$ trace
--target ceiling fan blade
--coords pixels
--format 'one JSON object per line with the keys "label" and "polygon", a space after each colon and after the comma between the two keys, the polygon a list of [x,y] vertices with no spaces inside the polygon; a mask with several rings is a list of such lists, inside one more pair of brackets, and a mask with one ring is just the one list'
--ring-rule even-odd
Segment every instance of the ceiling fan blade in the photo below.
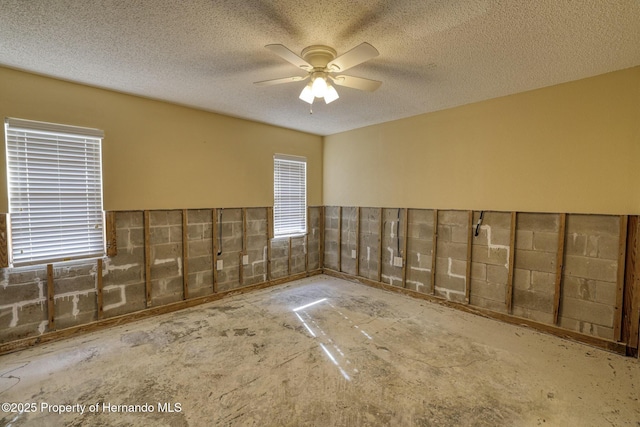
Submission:
{"label": "ceiling fan blade", "polygon": [[379,81],[358,77],[343,75],[339,75],[337,76],[331,76],[331,78],[336,85],[357,89],[372,92],[379,88],[383,82]]}
{"label": "ceiling fan blade", "polygon": [[296,54],[283,45],[281,44],[272,44],[264,46],[268,49],[295,66],[304,70],[309,71],[313,69],[312,65]]}
{"label": "ceiling fan blade", "polygon": [[332,72],[341,72],[362,63],[379,55],[379,53],[376,48],[369,44],[364,42],[338,57],[327,64],[327,69]]}
{"label": "ceiling fan blade", "polygon": [[260,86],[268,86],[280,84],[285,83],[296,82],[305,80],[309,78],[309,75],[305,76],[294,76],[283,78],[254,82],[255,85]]}

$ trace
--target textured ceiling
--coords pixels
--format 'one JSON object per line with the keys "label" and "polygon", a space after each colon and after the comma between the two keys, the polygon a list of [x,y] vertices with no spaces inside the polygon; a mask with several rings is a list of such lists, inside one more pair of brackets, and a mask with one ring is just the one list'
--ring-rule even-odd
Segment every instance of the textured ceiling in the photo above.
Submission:
{"label": "textured ceiling", "polygon": [[[334,133],[640,65],[640,0],[425,0],[399,1],[343,0],[301,2],[297,0],[188,0],[0,0],[0,61],[2,65],[46,75],[322,135]],[[365,41],[377,48],[381,55],[344,73],[383,81],[381,88],[372,93],[337,86],[341,98],[329,105],[317,101],[309,115],[309,105],[297,98],[305,82],[266,87],[253,86],[252,82],[305,74],[263,47],[268,44],[280,43],[299,54],[306,45],[330,44],[341,54]]]}

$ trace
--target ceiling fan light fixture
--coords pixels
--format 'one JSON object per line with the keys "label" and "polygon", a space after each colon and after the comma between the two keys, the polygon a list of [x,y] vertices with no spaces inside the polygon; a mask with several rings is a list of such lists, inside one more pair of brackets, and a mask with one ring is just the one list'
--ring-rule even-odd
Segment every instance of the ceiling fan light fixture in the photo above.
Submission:
{"label": "ceiling fan light fixture", "polygon": [[310,104],[312,104],[315,98],[312,89],[312,85],[313,84],[309,83],[304,88],[300,94],[299,98],[304,101]]}
{"label": "ceiling fan light fixture", "polygon": [[339,96],[336,90],[333,86],[329,85],[327,85],[327,89],[324,96],[325,103],[328,104],[334,101],[339,98]]}
{"label": "ceiling fan light fixture", "polygon": [[322,75],[318,75],[313,79],[312,86],[313,95],[317,98],[322,98],[324,97],[327,90],[327,83],[325,77]]}

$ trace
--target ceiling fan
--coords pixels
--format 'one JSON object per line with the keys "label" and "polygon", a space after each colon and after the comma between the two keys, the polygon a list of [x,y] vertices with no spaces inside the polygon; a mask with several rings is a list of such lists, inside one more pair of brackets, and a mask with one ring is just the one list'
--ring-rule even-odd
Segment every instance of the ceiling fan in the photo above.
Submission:
{"label": "ceiling fan", "polygon": [[299,56],[281,44],[270,44],[265,47],[295,66],[307,72],[307,76],[295,76],[255,82],[259,86],[265,86],[302,81],[310,79],[309,83],[303,88],[299,98],[312,105],[315,98],[323,98],[327,104],[339,98],[337,91],[330,82],[340,86],[374,92],[383,82],[359,77],[338,74],[375,57],[380,53],[371,45],[365,42],[337,57],[334,49],[328,46],[320,45],[313,45],[305,48]]}

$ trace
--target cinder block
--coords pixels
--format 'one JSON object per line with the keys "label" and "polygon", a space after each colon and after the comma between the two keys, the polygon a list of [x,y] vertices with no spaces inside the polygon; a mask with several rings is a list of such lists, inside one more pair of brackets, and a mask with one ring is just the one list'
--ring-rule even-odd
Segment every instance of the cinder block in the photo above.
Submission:
{"label": "cinder block", "polygon": [[242,236],[236,237],[223,237],[219,242],[218,250],[222,250],[224,252],[239,252],[242,248]]}
{"label": "cinder block", "polygon": [[567,255],[565,258],[564,271],[566,275],[611,282],[616,282],[617,278],[617,263],[616,261],[576,256],[571,256]]}
{"label": "cinder block", "polygon": [[599,237],[598,245],[598,249],[597,256],[603,259],[616,260],[618,259],[619,241],[619,237],[617,236],[614,237],[612,236],[603,235]]}
{"label": "cinder block", "polygon": [[490,265],[486,265],[486,281],[495,284],[505,285],[508,280],[508,269],[503,266]]}
{"label": "cinder block", "polygon": [[42,282],[39,288],[35,280],[34,282],[21,284],[9,285],[6,287],[0,286],[0,305],[4,305],[18,303],[22,301],[37,300],[40,298],[40,293],[42,288],[42,296],[46,299],[46,285]]}
{"label": "cinder block", "polygon": [[193,273],[207,271],[212,271],[213,268],[212,263],[212,256],[202,256],[200,257],[189,258],[188,269],[189,273]]}
{"label": "cinder block", "polygon": [[177,259],[173,259],[170,261],[156,264],[155,262],[150,266],[151,278],[155,280],[173,277],[179,276],[179,271],[181,267]]}
{"label": "cinder block", "polygon": [[466,260],[467,256],[467,248],[466,244],[458,243],[448,242],[437,240],[437,247],[436,256],[439,258],[450,258],[458,260]]}
{"label": "cinder block", "polygon": [[95,276],[84,275],[82,276],[77,276],[57,278],[54,281],[54,295],[62,294],[65,293],[82,291],[93,290],[95,289]]}
{"label": "cinder block", "polygon": [[187,211],[187,224],[204,224],[208,223],[211,224],[212,220],[212,209],[191,209]]}
{"label": "cinder block", "polygon": [[514,276],[513,283],[514,289],[525,290],[529,290],[531,286],[531,271],[529,270],[514,268]]}
{"label": "cinder block", "polygon": [[221,213],[221,222],[241,222],[242,220],[242,210],[239,208],[227,208],[223,209],[220,209]]}
{"label": "cinder block", "polygon": [[517,230],[528,230],[536,232],[557,232],[559,228],[559,214],[537,213],[519,213],[517,217],[517,225],[516,223]]}
{"label": "cinder block", "polygon": [[41,282],[47,279],[46,266],[40,266],[36,268],[32,267],[25,267],[9,269],[0,269],[5,276],[8,285],[13,285]]}
{"label": "cinder block", "polygon": [[470,295],[499,302],[504,306],[506,297],[506,286],[502,284],[489,283],[484,281],[472,280],[471,282]]}
{"label": "cinder block", "polygon": [[[145,282],[134,284],[127,284],[124,288],[124,300],[122,297],[122,291],[120,286],[112,288],[105,287],[103,291],[103,305],[105,308],[104,315],[106,318],[120,315],[140,310],[146,308],[146,293]],[[113,305],[119,305],[116,307]]]}
{"label": "cinder block", "polygon": [[533,250],[533,231],[527,230],[516,230],[515,249]]}
{"label": "cinder block", "polygon": [[103,269],[103,286],[107,286],[111,285],[120,284],[139,283],[144,281],[144,268],[139,264],[134,264],[125,269],[114,269],[109,271],[108,268]]}
{"label": "cinder block", "polygon": [[537,232],[537,231],[533,233],[533,249],[537,251],[543,251],[548,252],[557,253],[558,249],[558,242],[559,237],[557,233],[545,232]]}
{"label": "cinder block", "polygon": [[468,221],[468,211],[442,210],[438,211],[438,224],[449,225],[453,225],[460,226],[466,228]]}
{"label": "cinder block", "polygon": [[563,275],[562,286],[562,297],[595,301],[596,293],[596,282],[588,279],[571,276]]}
{"label": "cinder block", "polygon": [[162,244],[170,242],[169,231],[169,227],[154,226],[150,228],[150,236],[149,241],[150,245],[155,245]]}
{"label": "cinder block", "polygon": [[492,311],[506,313],[506,309],[504,301],[501,302],[494,300],[481,297],[471,294],[470,299],[470,304],[474,306],[485,308]]}
{"label": "cinder block", "polygon": [[608,327],[613,327],[614,311],[613,307],[606,305],[584,300],[565,297],[561,301],[561,316],[596,324]]}
{"label": "cinder block", "polygon": [[514,289],[513,294],[513,305],[516,306],[545,313],[553,314],[553,308],[554,294],[548,294],[526,290]]}
{"label": "cinder block", "polygon": [[537,292],[541,292],[545,293],[554,294],[555,292],[555,285],[556,277],[555,273],[549,273],[537,271],[531,271],[531,285],[530,289]]}
{"label": "cinder block", "polygon": [[[482,246],[474,245],[472,248],[472,260],[475,262],[494,265],[503,266],[508,263],[508,256],[507,249],[503,248],[490,249],[486,246]],[[436,256],[440,256],[439,248]]]}
{"label": "cinder block", "polygon": [[116,229],[141,228],[144,226],[143,219],[143,211],[116,211],[115,217],[116,221]]}
{"label": "cinder block", "polygon": [[182,243],[183,239],[182,226],[170,226],[169,229],[169,241],[175,243]]}
{"label": "cinder block", "polygon": [[575,233],[568,233],[565,240],[565,246],[564,251],[565,255],[570,255],[587,256],[587,235],[580,234],[573,232]]}
{"label": "cinder block", "polygon": [[486,281],[487,279],[487,275],[486,271],[487,269],[487,265],[483,263],[473,262],[472,261],[471,272],[471,278],[477,280],[482,281]]}
{"label": "cinder block", "polygon": [[596,295],[595,302],[602,304],[611,306],[615,308],[616,303],[617,285],[616,283],[607,282],[599,281],[595,281],[596,291]]}
{"label": "cinder block", "polygon": [[523,307],[513,306],[513,315],[519,317],[530,319],[537,322],[547,324],[553,324],[554,319],[552,313],[546,313],[530,309]]}
{"label": "cinder block", "polygon": [[619,236],[619,216],[597,215],[573,214],[568,214],[566,221],[566,230],[567,234],[574,233],[592,235],[600,235],[607,234],[611,236]]}
{"label": "cinder block", "polygon": [[572,330],[583,333],[584,334],[596,336],[609,340],[613,340],[613,328],[610,328],[586,322],[573,319],[560,317],[559,320],[559,326],[565,329]]}
{"label": "cinder block", "polygon": [[193,258],[203,256],[211,256],[212,252],[212,239],[205,239],[207,240],[191,241],[188,244],[188,254],[190,259]]}
{"label": "cinder block", "polygon": [[515,259],[515,266],[516,268],[555,273],[556,265],[556,254],[548,252],[521,250],[516,250]]}
{"label": "cinder block", "polygon": [[151,252],[150,257],[153,263],[158,259],[167,259],[180,257],[182,254],[182,245],[175,243],[168,243],[164,244],[160,244],[151,246]]}
{"label": "cinder block", "polygon": [[467,244],[469,231],[468,226],[451,226],[451,241],[456,243]]}

